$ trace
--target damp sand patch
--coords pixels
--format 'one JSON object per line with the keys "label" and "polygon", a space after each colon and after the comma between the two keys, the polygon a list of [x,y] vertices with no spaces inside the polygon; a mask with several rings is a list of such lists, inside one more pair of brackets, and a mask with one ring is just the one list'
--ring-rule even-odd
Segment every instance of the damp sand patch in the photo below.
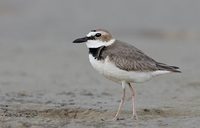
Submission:
{"label": "damp sand patch", "polygon": [[[72,119],[85,120],[95,121],[100,120],[102,121],[111,119],[115,115],[115,111],[111,110],[101,110],[89,108],[68,108],[67,106],[61,107],[53,107],[45,106],[35,105],[31,107],[30,106],[22,107],[16,106],[18,107],[7,105],[1,105],[0,108],[0,115],[1,119],[12,118],[22,118],[20,117],[27,118],[46,118],[55,119],[72,120]],[[138,109],[138,111],[137,112],[140,120],[148,120],[163,117],[193,117],[200,116],[200,110],[187,110],[183,109],[167,108],[145,108],[143,109]],[[131,111],[123,111],[120,116],[123,119],[130,118],[131,116]]]}

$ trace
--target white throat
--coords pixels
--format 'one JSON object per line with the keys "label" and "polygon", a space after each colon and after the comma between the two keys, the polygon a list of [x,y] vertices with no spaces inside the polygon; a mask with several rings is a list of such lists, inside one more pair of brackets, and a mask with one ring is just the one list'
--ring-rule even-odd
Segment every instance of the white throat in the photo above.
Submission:
{"label": "white throat", "polygon": [[98,40],[88,40],[86,43],[87,47],[90,48],[97,48],[103,46],[108,46],[114,43],[115,41],[115,39],[111,39],[110,41],[106,42],[105,42]]}

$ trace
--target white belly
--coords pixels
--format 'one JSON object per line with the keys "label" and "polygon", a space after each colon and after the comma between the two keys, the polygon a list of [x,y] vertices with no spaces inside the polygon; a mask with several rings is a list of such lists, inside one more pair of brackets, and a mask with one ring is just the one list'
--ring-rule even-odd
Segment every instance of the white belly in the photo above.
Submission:
{"label": "white belly", "polygon": [[116,82],[125,81],[129,82],[133,82],[137,83],[146,81],[153,77],[154,76],[162,74],[169,73],[169,71],[158,71],[148,72],[144,72],[128,71],[122,70],[117,67],[110,61],[108,57],[104,60],[99,60],[95,59],[92,55],[89,55],[89,59],[91,64],[95,70],[96,70],[101,74],[105,76],[107,78],[112,80]]}

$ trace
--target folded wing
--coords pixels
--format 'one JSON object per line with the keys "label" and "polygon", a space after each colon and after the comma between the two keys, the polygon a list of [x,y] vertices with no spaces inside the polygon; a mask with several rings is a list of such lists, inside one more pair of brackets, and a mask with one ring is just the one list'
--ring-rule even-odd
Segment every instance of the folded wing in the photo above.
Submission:
{"label": "folded wing", "polygon": [[141,71],[139,72],[146,71],[150,71],[165,70],[175,72],[180,72],[178,67],[174,66],[169,66],[165,64],[157,62],[156,61],[145,54],[143,52],[132,45],[125,43],[120,42],[116,40],[116,42],[109,46],[104,49],[104,51],[101,56],[102,58],[106,58],[108,55],[110,60],[111,61],[119,68],[123,70],[130,71]]}

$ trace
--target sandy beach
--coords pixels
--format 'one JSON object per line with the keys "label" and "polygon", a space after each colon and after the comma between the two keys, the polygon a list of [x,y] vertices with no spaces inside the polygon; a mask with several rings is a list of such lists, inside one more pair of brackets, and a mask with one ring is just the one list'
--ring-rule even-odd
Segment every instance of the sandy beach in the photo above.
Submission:
{"label": "sandy beach", "polygon": [[[199,34],[196,30],[183,32],[178,28],[171,30],[157,29],[162,31],[150,31],[142,28],[140,32],[130,29],[125,29],[121,31],[120,27],[111,26],[111,31],[115,36],[124,41],[129,42],[156,60],[167,64],[179,66],[182,72],[181,74],[169,74],[157,77],[145,83],[135,85],[137,92],[136,106],[139,120],[135,122],[131,117],[131,99],[130,92],[128,91],[124,108],[119,121],[110,121],[117,110],[122,91],[121,86],[108,80],[96,72],[91,66],[88,60],[88,50],[84,44],[80,45],[72,44],[73,40],[89,30],[90,26],[87,29],[79,25],[72,30],[73,22],[66,15],[55,15],[65,10],[68,16],[67,10],[73,10],[69,5],[63,10],[58,9],[65,6],[60,6],[51,13],[50,9],[55,3],[51,1],[49,6],[45,6],[45,2],[33,2],[29,4],[21,2],[17,3],[7,2],[0,2],[3,8],[0,11],[1,22],[0,23],[0,127],[3,128],[91,128],[116,128],[120,127],[161,128],[198,128],[200,125],[200,78],[199,80],[200,72],[199,68],[200,62],[200,49]],[[123,32],[129,33],[126,36]],[[63,4],[61,1],[59,5]]]}

